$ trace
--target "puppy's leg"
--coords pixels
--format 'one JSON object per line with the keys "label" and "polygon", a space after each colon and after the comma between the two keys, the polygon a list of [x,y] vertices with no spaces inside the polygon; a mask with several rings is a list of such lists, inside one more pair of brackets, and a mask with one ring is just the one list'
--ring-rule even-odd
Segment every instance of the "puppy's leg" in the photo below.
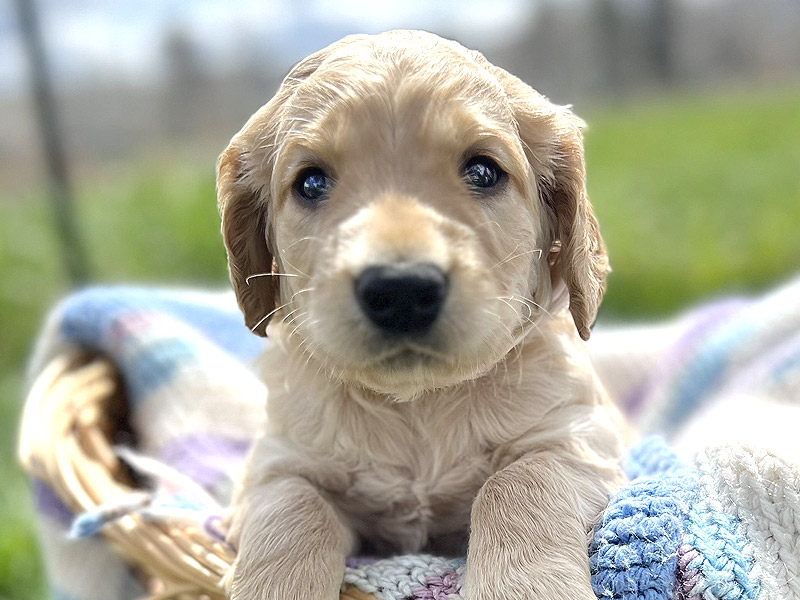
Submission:
{"label": "puppy's leg", "polygon": [[587,551],[587,531],[606,504],[608,494],[620,480],[614,469],[602,468],[595,470],[586,463],[548,453],[543,453],[518,460],[489,478],[477,495],[472,511],[465,594],[467,600],[596,600],[590,585]]}
{"label": "puppy's leg", "polygon": [[237,557],[223,584],[232,600],[337,600],[344,572],[346,553],[350,551],[354,543],[354,536],[341,521],[333,508],[308,480],[299,477],[278,479],[240,493],[231,519],[228,540],[237,547]]}

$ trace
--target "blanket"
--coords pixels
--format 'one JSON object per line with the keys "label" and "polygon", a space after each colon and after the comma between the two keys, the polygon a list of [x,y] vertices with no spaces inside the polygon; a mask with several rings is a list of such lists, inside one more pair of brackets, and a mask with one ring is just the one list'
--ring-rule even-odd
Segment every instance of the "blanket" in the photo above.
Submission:
{"label": "blanket", "polygon": [[[645,438],[629,451],[624,463],[630,482],[613,498],[592,533],[588,553],[593,588],[598,598],[657,600],[666,599],[772,600],[800,598],[800,464],[796,452],[795,433],[800,417],[800,282],[800,278],[760,298],[728,298],[699,307],[668,322],[627,326],[607,324],[596,327],[589,344],[600,378],[641,431],[666,435]],[[73,515],[43,481],[32,481],[42,548],[54,597],[72,600],[123,600],[145,595],[130,568],[97,534],[108,520],[128,511],[153,519],[180,518],[201,522],[212,531],[251,442],[263,423],[265,389],[249,367],[268,341],[252,335],[244,326],[232,294],[185,290],[110,287],[86,289],[66,299],[53,311],[42,332],[30,364],[31,382],[52,358],[80,347],[109,355],[122,375],[139,444],[135,452],[120,450],[126,460],[156,483],[152,495],[119,500],[121,505],[86,515]],[[350,557],[343,582],[381,600],[461,598],[465,560],[414,554],[380,560]]]}

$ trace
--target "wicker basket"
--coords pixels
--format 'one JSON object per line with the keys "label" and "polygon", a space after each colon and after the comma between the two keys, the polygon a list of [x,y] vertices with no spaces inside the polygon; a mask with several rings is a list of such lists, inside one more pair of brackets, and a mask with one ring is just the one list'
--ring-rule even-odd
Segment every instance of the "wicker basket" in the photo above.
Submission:
{"label": "wicker basket", "polygon": [[[27,398],[22,421],[19,448],[20,459],[27,472],[48,484],[67,506],[77,514],[93,509],[135,490],[124,466],[112,451],[112,445],[131,436],[127,423],[127,407],[119,376],[111,362],[101,356],[86,354],[67,354],[53,359],[35,381]],[[101,531],[116,551],[135,568],[151,595],[149,600],[225,600],[220,581],[234,559],[233,551],[201,529],[146,521],[136,516],[127,516],[105,526]],[[341,593],[341,600],[375,600],[374,596],[350,587]]]}

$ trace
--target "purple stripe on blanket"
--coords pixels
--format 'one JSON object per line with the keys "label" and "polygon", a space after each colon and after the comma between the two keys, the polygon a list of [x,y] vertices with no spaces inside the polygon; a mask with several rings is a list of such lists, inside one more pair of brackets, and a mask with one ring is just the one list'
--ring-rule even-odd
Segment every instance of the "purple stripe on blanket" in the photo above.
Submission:
{"label": "purple stripe on blanket", "polygon": [[773,370],[771,383],[775,384],[789,378],[791,374],[800,369],[800,332],[787,342],[779,346],[779,354],[777,351],[776,365]]}
{"label": "purple stripe on blanket", "polygon": [[713,303],[690,314],[687,319],[691,324],[687,327],[686,331],[664,354],[658,367],[653,370],[652,374],[625,402],[624,410],[627,415],[635,415],[647,405],[652,396],[664,390],[673,380],[676,375],[685,364],[686,357],[694,353],[720,325],[730,321],[731,317],[745,309],[751,303],[742,299],[732,299]]}
{"label": "purple stripe on blanket", "polygon": [[699,596],[692,593],[695,588],[701,579],[701,575],[698,569],[690,567],[692,563],[697,561],[699,554],[698,550],[692,546],[684,543],[678,550],[678,559],[676,573],[676,600],[701,600]]}
{"label": "purple stripe on blanket", "polygon": [[370,565],[375,563],[377,559],[373,557],[348,557],[346,560],[346,567],[351,568],[358,568],[366,565]]}
{"label": "purple stripe on blanket", "polygon": [[229,480],[240,468],[251,445],[251,440],[234,439],[226,436],[203,433],[178,438],[164,445],[159,454],[159,458],[203,487],[212,494],[216,491],[221,480]]}
{"label": "purple stripe on blanket", "polygon": [[61,500],[49,486],[38,478],[31,478],[34,501],[34,505],[38,514],[42,515],[51,519],[66,529],[70,527],[75,515]]}
{"label": "purple stripe on blanket", "polygon": [[457,572],[451,568],[447,568],[439,575],[427,576],[424,586],[421,586],[412,588],[413,598],[423,600],[450,600],[451,596],[460,594],[461,586]]}
{"label": "purple stripe on blanket", "polygon": [[754,342],[751,341],[763,330],[758,306],[751,304],[748,309],[741,312],[727,324],[707,334],[706,338],[693,354],[684,358],[684,362],[667,391],[664,417],[661,425],[663,431],[671,432],[693,415],[726,380],[733,355]]}
{"label": "purple stripe on blanket", "polygon": [[774,386],[780,386],[784,381],[793,377],[794,372],[800,369],[800,332],[797,333],[775,346],[766,348],[748,364],[746,368],[729,378],[724,387],[715,392],[715,397],[722,397],[744,391],[754,391],[763,395],[769,394]]}

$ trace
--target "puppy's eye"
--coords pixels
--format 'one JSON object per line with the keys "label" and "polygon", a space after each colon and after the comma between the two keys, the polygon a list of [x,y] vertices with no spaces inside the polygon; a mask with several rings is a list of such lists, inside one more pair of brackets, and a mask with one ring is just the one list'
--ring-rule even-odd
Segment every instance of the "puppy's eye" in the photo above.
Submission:
{"label": "puppy's eye", "polygon": [[322,169],[316,167],[312,167],[303,170],[298,176],[293,186],[295,193],[303,200],[309,203],[317,203],[323,199],[329,192],[331,185],[331,180]]}
{"label": "puppy's eye", "polygon": [[469,160],[463,168],[463,174],[465,179],[469,185],[478,188],[486,189],[495,187],[499,182],[504,173],[493,159],[485,156],[476,156]]}

